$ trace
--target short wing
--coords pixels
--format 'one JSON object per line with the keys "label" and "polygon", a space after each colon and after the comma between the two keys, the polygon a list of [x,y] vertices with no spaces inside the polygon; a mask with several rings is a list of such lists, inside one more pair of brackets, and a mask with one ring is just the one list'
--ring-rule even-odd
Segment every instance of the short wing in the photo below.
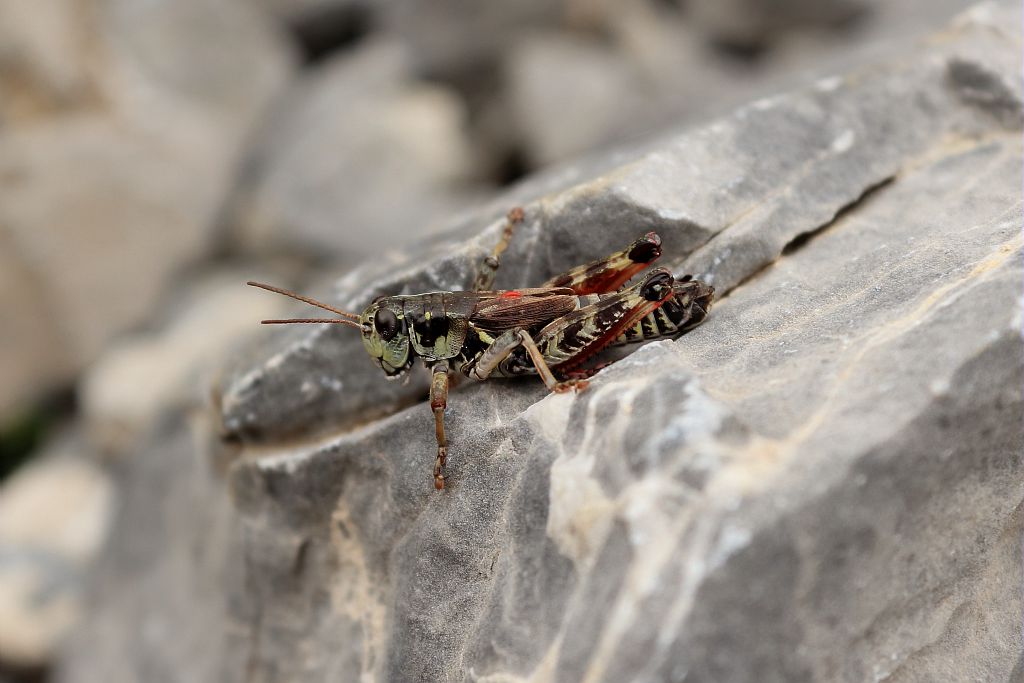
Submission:
{"label": "short wing", "polygon": [[538,324],[548,323],[576,309],[578,305],[578,297],[568,288],[535,288],[530,289],[488,292],[480,292],[478,303],[470,318],[471,322],[481,328],[491,331],[501,331],[518,327],[528,328]]}

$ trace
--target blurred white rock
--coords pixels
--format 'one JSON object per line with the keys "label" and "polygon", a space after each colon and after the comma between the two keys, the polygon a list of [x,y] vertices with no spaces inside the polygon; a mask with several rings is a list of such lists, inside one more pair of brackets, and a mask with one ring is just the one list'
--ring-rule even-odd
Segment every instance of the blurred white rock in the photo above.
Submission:
{"label": "blurred white rock", "polygon": [[42,666],[49,662],[61,640],[74,625],[81,609],[81,587],[84,574],[104,543],[115,503],[115,490],[107,475],[95,464],[83,457],[70,439],[62,439],[60,443],[45,450],[41,456],[6,480],[0,488],[0,661],[27,668]]}
{"label": "blurred white rock", "polygon": [[24,409],[56,386],[67,383],[119,333],[147,319],[177,270],[209,253],[221,203],[231,185],[241,151],[252,126],[290,74],[295,56],[271,21],[241,0],[190,0],[157,3],[135,0],[31,4],[0,1],[0,242],[10,294],[0,295],[0,316],[20,329],[4,333],[5,351],[0,370],[5,389],[0,404],[0,422],[18,408]]}
{"label": "blurred white rock", "polygon": [[261,319],[279,316],[287,304],[286,299],[254,290],[243,285],[254,274],[228,270],[219,272],[189,286],[175,310],[165,313],[166,319],[156,331],[142,332],[121,339],[91,367],[84,376],[80,392],[81,406],[89,436],[98,449],[108,453],[124,453],[135,439],[164,412],[187,403],[202,405],[209,400],[208,391],[214,371],[226,362],[225,354],[253,334]]}
{"label": "blurred white rock", "polygon": [[467,204],[474,195],[466,186],[473,175],[472,156],[465,133],[465,112],[462,102],[450,88],[414,80],[407,54],[395,43],[372,43],[337,56],[308,72],[287,95],[255,147],[247,175],[233,203],[233,223],[243,248],[261,254],[281,251],[354,260],[426,235],[434,221]]}

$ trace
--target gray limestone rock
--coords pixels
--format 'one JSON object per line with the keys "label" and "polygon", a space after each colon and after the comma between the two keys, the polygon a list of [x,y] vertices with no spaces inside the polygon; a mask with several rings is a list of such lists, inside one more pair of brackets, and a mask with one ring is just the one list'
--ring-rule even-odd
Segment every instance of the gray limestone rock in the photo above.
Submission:
{"label": "gray limestone rock", "polygon": [[[747,106],[706,126],[660,140],[610,169],[608,159],[547,176],[514,191],[508,202],[525,201],[527,219],[503,265],[499,283],[519,287],[619,247],[649,228],[663,234],[666,264],[712,280],[722,296],[704,325],[678,340],[650,343],[598,374],[582,394],[548,395],[538,381],[466,383],[449,396],[450,489],[432,490],[433,432],[422,384],[386,385],[345,329],[287,329],[240,356],[222,388],[219,416],[169,416],[121,475],[128,495],[95,586],[91,616],[64,659],[60,680],[72,682],[147,680],[598,682],[661,681],[1011,680],[1022,672],[1020,539],[1024,523],[1024,452],[1021,287],[1024,268],[1019,74],[1012,64],[1021,47],[1020,11],[1007,4],[977,6],[930,46],[908,57]],[[379,294],[465,287],[502,225],[497,220],[478,234],[464,227],[448,242],[351,273],[325,295],[351,310]],[[232,443],[217,445],[220,428]]]}

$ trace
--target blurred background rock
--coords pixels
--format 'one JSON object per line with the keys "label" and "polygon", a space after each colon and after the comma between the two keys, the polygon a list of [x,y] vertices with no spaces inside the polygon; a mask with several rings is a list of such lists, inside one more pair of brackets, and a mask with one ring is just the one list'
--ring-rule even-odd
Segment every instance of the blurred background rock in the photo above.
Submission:
{"label": "blurred background rock", "polygon": [[946,24],[963,0],[441,0],[437,2],[346,0],[0,0],[0,473],[0,680],[44,680],[57,647],[76,619],[81,577],[100,547],[117,494],[109,475],[170,406],[202,408],[224,353],[283,303],[244,291],[242,281],[256,277],[297,284],[324,279],[368,260],[386,260],[493,199],[498,190],[535,171],[707,119],[736,105],[895,51]]}

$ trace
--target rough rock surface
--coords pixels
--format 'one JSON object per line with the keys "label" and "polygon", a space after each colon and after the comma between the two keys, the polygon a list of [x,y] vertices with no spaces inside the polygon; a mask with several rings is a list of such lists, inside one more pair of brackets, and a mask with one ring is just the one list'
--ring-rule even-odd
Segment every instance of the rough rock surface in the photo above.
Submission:
{"label": "rough rock surface", "polygon": [[[181,414],[160,424],[147,448],[121,474],[127,498],[92,596],[92,616],[69,650],[61,679],[72,682],[148,680],[659,681],[1011,680],[1022,673],[1020,540],[1024,519],[1021,279],[1024,275],[1019,8],[1008,4],[978,6],[917,53],[787,95],[759,101],[711,124],[652,143],[644,153],[565,170],[516,189],[509,202],[535,197],[498,278],[505,287],[529,284],[618,247],[652,227],[664,237],[667,264],[712,280],[723,296],[705,324],[680,340],[651,343],[604,371],[579,395],[548,395],[536,381],[465,384],[449,397],[450,488],[440,495],[431,488],[432,422],[421,384],[385,384],[344,328],[283,330],[240,356],[222,388],[219,419]],[[435,250],[376,263],[338,282],[331,300],[356,310],[377,294],[464,287],[501,228],[497,221],[479,235],[463,229]],[[234,444],[225,451],[213,439],[220,428]]]}

